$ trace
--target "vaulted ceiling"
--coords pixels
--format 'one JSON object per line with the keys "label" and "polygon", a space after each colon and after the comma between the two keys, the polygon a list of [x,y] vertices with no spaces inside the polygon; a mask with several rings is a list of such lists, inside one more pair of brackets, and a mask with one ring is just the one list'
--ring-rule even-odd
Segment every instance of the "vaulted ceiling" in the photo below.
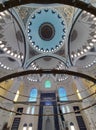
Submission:
{"label": "vaulted ceiling", "polygon": [[[81,10],[71,6],[65,5],[57,5],[57,4],[53,6],[46,5],[34,6],[32,4],[28,4],[26,5],[18,6],[14,8],[0,12],[0,73],[1,71],[0,76],[5,76],[3,75],[9,74],[13,72],[17,72],[21,70],[25,70],[52,69],[58,69],[56,70],[68,69],[72,70],[72,68],[80,72],[86,73],[92,75],[94,78],[96,75],[96,16],[88,12]],[[37,75],[37,77],[33,75],[31,75],[26,78],[30,80],[31,81],[37,81],[35,80],[31,80],[34,79],[39,79],[43,76]],[[62,79],[66,80],[67,75],[63,75],[56,79]]]}

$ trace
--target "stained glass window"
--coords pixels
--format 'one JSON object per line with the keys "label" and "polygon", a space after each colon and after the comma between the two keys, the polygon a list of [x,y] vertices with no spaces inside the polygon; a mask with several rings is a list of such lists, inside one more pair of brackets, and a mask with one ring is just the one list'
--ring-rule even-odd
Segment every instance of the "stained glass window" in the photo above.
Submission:
{"label": "stained glass window", "polygon": [[46,80],[45,83],[45,88],[51,88],[51,81],[50,80]]}
{"label": "stained glass window", "polygon": [[67,101],[68,100],[67,97],[66,90],[62,87],[61,86],[58,90],[59,98],[60,101]]}
{"label": "stained glass window", "polygon": [[38,93],[36,88],[32,88],[30,92],[30,94],[29,101],[32,102],[36,102],[37,99],[37,95]]}

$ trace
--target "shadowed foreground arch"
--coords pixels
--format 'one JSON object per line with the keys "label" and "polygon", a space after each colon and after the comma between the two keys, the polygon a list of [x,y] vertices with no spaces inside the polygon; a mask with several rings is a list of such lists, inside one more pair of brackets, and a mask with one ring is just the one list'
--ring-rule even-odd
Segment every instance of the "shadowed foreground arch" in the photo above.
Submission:
{"label": "shadowed foreground arch", "polygon": [[65,74],[73,76],[75,76],[79,77],[84,78],[95,83],[96,83],[96,78],[89,76],[89,75],[74,71],[64,70],[25,70],[27,71],[16,72],[5,76],[0,78],[0,82],[2,82],[9,79],[18,77],[23,76],[30,74]]}

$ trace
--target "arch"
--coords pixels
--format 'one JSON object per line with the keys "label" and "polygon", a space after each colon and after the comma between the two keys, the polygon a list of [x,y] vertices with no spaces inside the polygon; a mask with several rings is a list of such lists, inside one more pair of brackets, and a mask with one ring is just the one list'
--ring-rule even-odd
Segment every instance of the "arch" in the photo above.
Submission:
{"label": "arch", "polygon": [[[51,57],[56,59],[59,60],[65,64],[65,65],[67,69],[70,65],[70,64],[65,57],[60,56],[55,54],[40,54],[38,55],[37,55],[33,57],[28,60],[26,59],[25,61],[24,68],[28,68],[32,62],[33,62],[41,58],[47,57]],[[26,60],[27,60],[27,61],[26,62]]]}
{"label": "arch", "polygon": [[63,88],[65,87],[59,87],[58,90],[59,100],[62,101],[67,101],[68,99],[67,98],[67,94],[65,89]]}
{"label": "arch", "polygon": [[73,76],[75,76],[79,77],[84,78],[95,83],[96,83],[96,78],[93,77],[87,74],[82,73],[74,71],[68,70],[25,70],[27,71],[22,71],[13,73],[2,77],[0,78],[0,82],[2,82],[9,79],[18,77],[23,76],[30,74],[65,74]]}
{"label": "arch", "polygon": [[22,1],[15,0],[13,1],[2,1],[2,3],[0,3],[0,12],[6,10],[7,9],[11,9],[9,8],[15,7],[20,5],[29,4],[31,3],[32,4],[36,3],[37,5],[40,4],[48,4],[46,5],[50,4],[54,5],[54,3],[63,4],[69,5],[72,6],[79,8],[83,10],[87,10],[86,11],[94,14],[95,16],[96,14],[96,9],[92,4],[88,2],[88,3],[82,1],[76,0],[77,1],[64,0],[66,1],[62,0],[61,1],[59,0],[54,0],[49,2],[48,0],[46,2],[41,0],[36,0],[38,1],[34,0]]}
{"label": "arch", "polygon": [[26,122],[23,126],[23,127],[27,127],[27,126]]}
{"label": "arch", "polygon": [[96,56],[96,52],[87,52],[87,53],[82,55],[78,57],[73,61],[73,65],[76,65],[76,62],[81,58],[84,56]]}
{"label": "arch", "polygon": [[30,92],[30,96],[29,94],[30,98],[29,96],[29,102],[36,102],[37,98],[38,92],[36,88],[32,88]]}
{"label": "arch", "polygon": [[29,126],[32,127],[32,123],[30,123]]}
{"label": "arch", "polygon": [[71,122],[70,125],[71,130],[75,130],[75,128],[73,122]]}
{"label": "arch", "polygon": [[27,130],[27,125],[26,122],[23,126],[23,130]]}
{"label": "arch", "polygon": [[29,126],[28,130],[32,130],[32,123],[30,123]]}

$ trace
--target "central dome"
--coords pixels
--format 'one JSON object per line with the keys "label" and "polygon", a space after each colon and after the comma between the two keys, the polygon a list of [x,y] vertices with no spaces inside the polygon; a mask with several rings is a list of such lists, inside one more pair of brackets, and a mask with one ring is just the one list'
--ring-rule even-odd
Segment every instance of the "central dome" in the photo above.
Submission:
{"label": "central dome", "polygon": [[35,10],[29,17],[27,21],[27,30],[28,38],[30,43],[33,48],[40,52],[40,51],[43,52],[55,52],[59,49],[61,48],[64,43],[65,38],[66,34],[66,24],[65,20],[62,16],[58,11],[58,10],[51,8],[46,9],[44,8],[40,8],[39,10]]}

